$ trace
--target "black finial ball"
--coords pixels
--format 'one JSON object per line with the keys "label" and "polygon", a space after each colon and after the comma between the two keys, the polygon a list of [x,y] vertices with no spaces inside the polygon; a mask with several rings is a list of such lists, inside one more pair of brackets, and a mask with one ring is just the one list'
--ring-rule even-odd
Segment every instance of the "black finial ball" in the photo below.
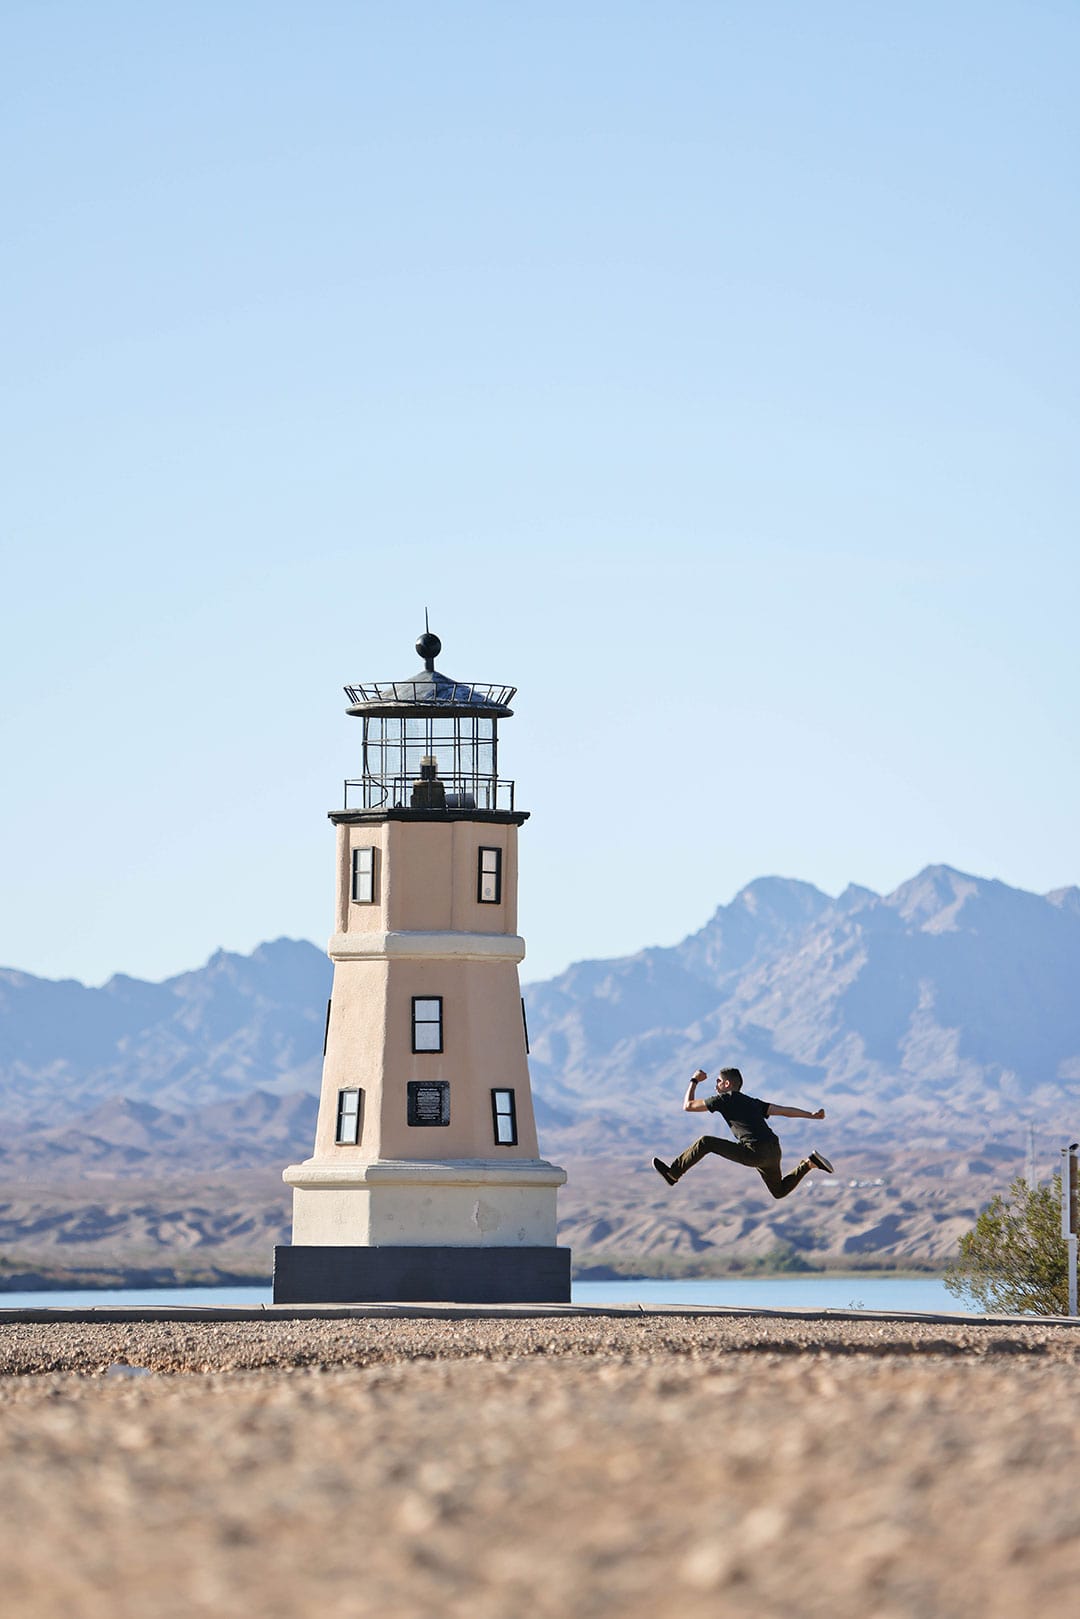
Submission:
{"label": "black finial ball", "polygon": [[416,640],[416,651],[428,664],[432,663],[442,650],[442,644],[438,636],[428,630]]}

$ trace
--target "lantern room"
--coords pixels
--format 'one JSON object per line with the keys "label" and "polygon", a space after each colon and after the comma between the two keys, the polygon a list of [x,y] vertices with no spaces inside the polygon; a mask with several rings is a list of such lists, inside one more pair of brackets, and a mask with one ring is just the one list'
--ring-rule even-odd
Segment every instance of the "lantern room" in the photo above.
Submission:
{"label": "lantern room", "polygon": [[498,775],[498,721],[510,716],[515,687],[461,683],[434,668],[441,649],[440,639],[428,630],[416,641],[416,650],[424,660],[424,669],[404,680],[345,687],[350,703],[347,712],[363,721],[362,777],[345,782],[345,810],[490,811],[514,811],[514,783]]}

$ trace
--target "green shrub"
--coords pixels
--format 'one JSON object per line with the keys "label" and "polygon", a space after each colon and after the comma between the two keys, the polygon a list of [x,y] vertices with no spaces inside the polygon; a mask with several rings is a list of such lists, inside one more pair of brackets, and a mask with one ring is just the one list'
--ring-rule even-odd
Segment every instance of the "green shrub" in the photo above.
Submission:
{"label": "green shrub", "polygon": [[959,1239],[959,1256],[945,1269],[945,1287],[956,1297],[969,1299],[987,1313],[1065,1315],[1068,1307],[1067,1246],[1061,1235],[1060,1176],[1056,1175],[1050,1184],[1030,1189],[1022,1176],[1013,1180],[1006,1195],[995,1196],[979,1215],[974,1228]]}

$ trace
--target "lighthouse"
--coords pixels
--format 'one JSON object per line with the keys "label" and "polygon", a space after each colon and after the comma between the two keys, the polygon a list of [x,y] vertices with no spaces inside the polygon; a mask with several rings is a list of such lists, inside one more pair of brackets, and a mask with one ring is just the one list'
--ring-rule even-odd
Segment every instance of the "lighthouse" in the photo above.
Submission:
{"label": "lighthouse", "polygon": [[362,775],[345,783],[343,808],[329,813],[336,830],[336,919],[328,953],[335,966],[327,1018],[320,1102],[313,1156],[283,1172],[293,1191],[292,1244],[275,1248],[275,1303],[402,1301],[565,1302],[570,1298],[570,1250],[556,1245],[556,1196],[566,1172],[540,1157],[529,1081],[527,1029],[517,970],[526,951],[517,920],[518,831],[529,815],[516,807],[514,782],[499,776],[499,722],[510,717],[515,687],[461,683],[436,669],[442,642],[427,629],[415,645],[424,667],[405,680],[345,687],[349,714],[362,722]]}

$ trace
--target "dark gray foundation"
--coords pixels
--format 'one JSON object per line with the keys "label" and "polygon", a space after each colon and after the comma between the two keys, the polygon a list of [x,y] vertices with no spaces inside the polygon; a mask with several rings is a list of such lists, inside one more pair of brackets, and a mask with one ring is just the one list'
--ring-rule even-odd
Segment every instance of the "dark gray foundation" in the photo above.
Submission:
{"label": "dark gray foundation", "polygon": [[274,1251],[273,1299],[276,1304],[363,1303],[376,1302],[559,1303],[571,1301],[571,1252],[569,1248],[547,1247],[524,1248],[277,1246]]}

